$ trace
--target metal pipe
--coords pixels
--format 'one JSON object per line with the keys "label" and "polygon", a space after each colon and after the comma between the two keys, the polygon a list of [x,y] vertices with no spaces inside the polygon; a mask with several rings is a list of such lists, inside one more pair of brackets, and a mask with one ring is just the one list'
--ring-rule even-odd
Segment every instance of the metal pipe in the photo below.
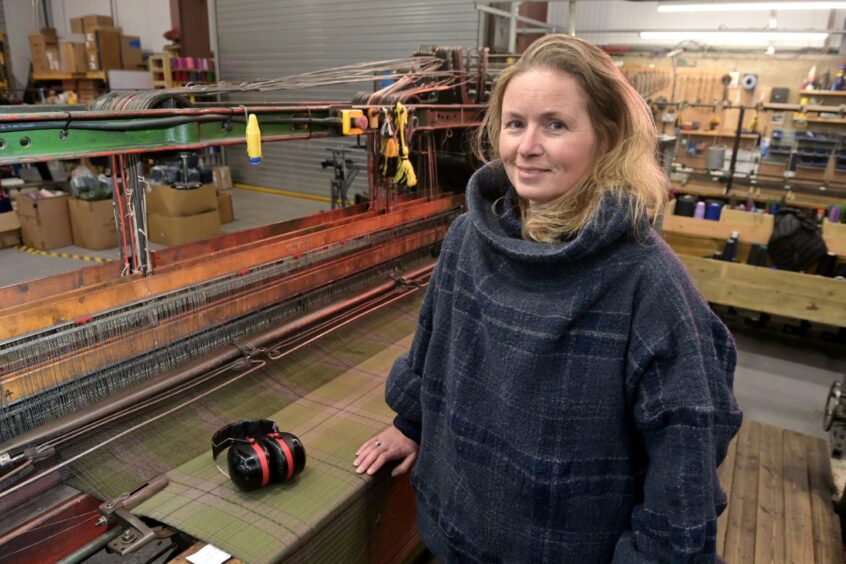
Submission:
{"label": "metal pipe", "polygon": [[77,564],[86,560],[92,556],[113,540],[119,536],[123,531],[121,527],[116,526],[99,536],[61,560],[56,564]]}
{"label": "metal pipe", "polygon": [[568,26],[568,31],[569,35],[575,37],[576,35],[576,0],[570,0],[569,3]]}
{"label": "metal pipe", "polygon": [[511,1],[509,25],[508,46],[508,53],[516,53],[516,41],[517,17],[519,17],[519,10],[520,2]]}
{"label": "metal pipe", "polygon": [[736,132],[734,140],[732,152],[729,169],[729,175],[726,187],[726,194],[731,191],[733,184],[735,168],[736,168],[737,158],[743,125],[743,121],[745,113],[745,107],[741,106],[737,123]]}
{"label": "metal pipe", "polygon": [[[548,31],[554,32],[558,30],[557,26],[552,26],[545,22],[513,13],[514,9],[514,3],[512,3],[512,13],[489,6],[476,2],[476,9],[481,12],[489,13],[498,16],[508,18],[512,18],[517,21],[544,28]],[[520,2],[515,3],[520,4]]]}

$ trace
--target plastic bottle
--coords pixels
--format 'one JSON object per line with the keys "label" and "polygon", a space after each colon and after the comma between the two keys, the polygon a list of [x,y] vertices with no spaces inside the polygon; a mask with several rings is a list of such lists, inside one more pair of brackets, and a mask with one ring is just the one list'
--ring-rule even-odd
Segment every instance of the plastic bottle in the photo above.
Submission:
{"label": "plastic bottle", "polygon": [[696,219],[704,219],[706,210],[706,205],[704,201],[700,201],[696,203],[694,214],[693,217]]}

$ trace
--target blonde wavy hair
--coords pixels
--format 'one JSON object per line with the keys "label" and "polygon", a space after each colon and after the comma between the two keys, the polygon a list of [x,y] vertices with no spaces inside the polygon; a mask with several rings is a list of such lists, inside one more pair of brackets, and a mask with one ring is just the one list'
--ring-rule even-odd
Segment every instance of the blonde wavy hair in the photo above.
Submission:
{"label": "blonde wavy hair", "polygon": [[631,225],[640,225],[643,218],[653,219],[665,207],[667,196],[667,179],[657,162],[657,130],[651,113],[646,103],[616,67],[610,57],[596,46],[584,40],[565,35],[548,35],[533,43],[516,64],[505,69],[496,79],[486,115],[473,140],[474,153],[483,162],[499,158],[499,138],[504,94],[511,80],[519,74],[538,69],[551,70],[570,75],[577,80],[585,96],[588,112],[600,151],[590,172],[565,194],[548,203],[530,208],[524,200],[520,202],[524,239],[540,242],[555,242],[572,236],[579,232],[596,212],[605,193],[611,193],[620,200],[628,194]]}

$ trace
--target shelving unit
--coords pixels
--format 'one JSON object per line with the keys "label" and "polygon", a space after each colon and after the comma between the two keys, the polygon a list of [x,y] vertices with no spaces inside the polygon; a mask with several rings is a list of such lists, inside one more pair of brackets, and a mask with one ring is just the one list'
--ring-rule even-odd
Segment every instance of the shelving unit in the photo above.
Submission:
{"label": "shelving unit", "polygon": [[165,88],[165,89],[174,87],[170,55],[164,54],[162,55],[151,55],[148,60],[148,67],[152,75],[153,89]]}
{"label": "shelving unit", "polygon": [[92,72],[78,73],[33,73],[32,78],[36,81],[67,80],[96,80],[107,81],[107,73],[103,71],[90,71]]}
{"label": "shelving unit", "polygon": [[[681,136],[689,135],[687,136],[712,137],[732,139],[736,138],[736,133],[733,131],[724,132],[726,131],[698,130],[683,130],[678,134]],[[740,138],[746,140],[754,140],[759,138],[759,134],[749,133],[741,133]]]}
{"label": "shelving unit", "polygon": [[158,54],[149,56],[148,67],[152,75],[153,88],[171,88],[180,87],[190,82],[213,82],[215,79],[214,70],[206,70],[190,68],[185,68],[178,66],[178,62],[182,59],[166,54]]}
{"label": "shelving unit", "polygon": [[827,96],[842,97],[846,97],[846,91],[824,90],[801,90],[800,94],[804,96],[812,96],[816,95]]}

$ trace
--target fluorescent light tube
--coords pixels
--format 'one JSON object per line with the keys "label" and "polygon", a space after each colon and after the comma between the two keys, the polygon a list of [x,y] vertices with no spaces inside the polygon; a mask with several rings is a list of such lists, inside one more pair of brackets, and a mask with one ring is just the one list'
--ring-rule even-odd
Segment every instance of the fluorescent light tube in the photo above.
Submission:
{"label": "fluorescent light tube", "polygon": [[846,9],[846,1],[808,1],[800,2],[794,1],[792,2],[725,2],[703,3],[658,3],[657,12],[718,12],[741,11],[800,10],[819,10]]}
{"label": "fluorescent light tube", "polygon": [[642,39],[681,41],[686,40],[699,41],[712,44],[746,46],[751,45],[755,46],[760,45],[764,46],[774,43],[782,45],[805,45],[811,42],[822,42],[828,37],[828,33],[799,32],[795,33],[783,32],[743,32],[715,31],[711,32],[697,31],[645,31],[639,33]]}

